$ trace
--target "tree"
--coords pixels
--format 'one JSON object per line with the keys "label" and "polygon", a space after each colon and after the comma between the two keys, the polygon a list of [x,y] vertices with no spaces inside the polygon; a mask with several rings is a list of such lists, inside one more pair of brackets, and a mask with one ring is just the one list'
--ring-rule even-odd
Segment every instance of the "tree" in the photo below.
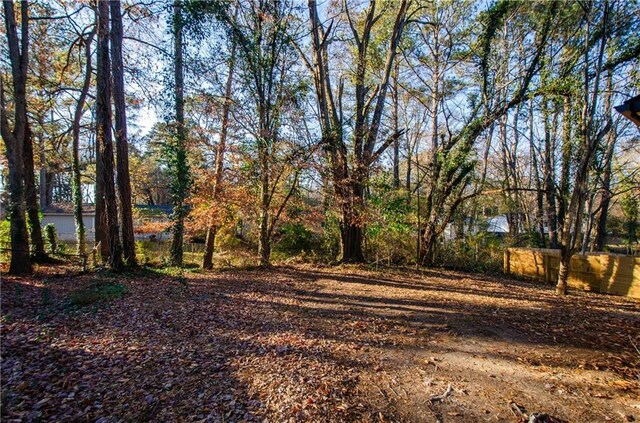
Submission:
{"label": "tree", "polygon": [[[571,258],[576,250],[582,227],[583,207],[586,200],[587,182],[595,150],[599,141],[610,128],[611,121],[596,134],[593,130],[594,126],[594,119],[598,103],[598,95],[600,91],[600,81],[605,61],[605,50],[609,32],[609,25],[610,6],[609,1],[604,1],[602,13],[597,13],[597,5],[589,3],[584,7],[584,16],[586,23],[584,34],[584,50],[582,108],[580,118],[578,151],[576,156],[578,163],[575,173],[575,181],[567,207],[560,242],[560,262],[556,287],[556,294],[565,296],[567,292],[567,282]],[[595,75],[591,77],[591,61],[590,54],[592,47],[592,37],[594,28],[598,23],[601,34],[595,60]],[[605,109],[611,109],[609,103]]]}
{"label": "tree", "polygon": [[[282,213],[298,184],[298,171],[291,172],[294,163],[304,156],[305,148],[296,148],[294,140],[283,133],[283,122],[291,109],[299,106],[300,93],[305,88],[292,77],[291,69],[295,60],[291,38],[293,5],[288,1],[262,1],[239,3],[237,16],[230,16],[224,4],[214,4],[211,10],[219,21],[225,25],[237,46],[240,75],[245,85],[247,96],[247,103],[254,110],[245,114],[244,118],[252,128],[248,131],[254,143],[256,159],[251,165],[255,168],[258,181],[259,213],[259,232],[258,249],[261,265],[270,266],[272,235]],[[278,206],[275,201],[280,188],[286,191]]]}
{"label": "tree", "polygon": [[[450,75],[463,63],[462,45],[470,42],[466,25],[472,12],[471,5],[467,3],[462,8],[452,4],[434,5],[423,9],[418,19],[420,23],[414,26],[408,34],[409,44],[404,53],[407,58],[407,64],[416,79],[411,86],[410,93],[423,107],[426,115],[430,117],[429,150],[423,178],[419,178],[416,190],[418,205],[418,212],[423,223],[419,229],[422,235],[418,247],[419,262],[429,265],[433,263],[436,239],[441,233],[454,213],[459,203],[450,199],[460,198],[470,181],[472,166],[455,148],[460,139],[450,138],[445,142],[444,127],[449,128],[450,116],[445,113],[445,101],[450,99],[461,87],[457,86]],[[446,164],[457,157],[460,163]],[[420,203],[420,196],[424,190],[424,202]]]}
{"label": "tree", "polygon": [[29,232],[31,236],[31,243],[33,247],[33,258],[37,261],[43,261],[47,259],[47,255],[45,251],[41,225],[39,216],[40,210],[38,200],[38,192],[35,182],[33,137],[27,117],[23,152],[24,160],[24,167],[26,199],[26,206],[28,221]]}
{"label": "tree", "polygon": [[607,227],[608,212],[610,207],[612,196],[611,188],[612,182],[612,178],[613,156],[617,139],[616,129],[611,129],[607,135],[607,141],[602,162],[602,175],[601,179],[599,211],[595,229],[596,230],[591,247],[591,251],[604,251],[607,233],[606,227]]}
{"label": "tree", "polygon": [[365,189],[371,167],[380,157],[402,134],[401,130],[392,133],[376,149],[391,73],[393,69],[398,47],[405,25],[410,1],[402,0],[398,7],[388,43],[385,63],[379,83],[372,89],[368,78],[370,46],[373,27],[382,15],[376,11],[377,0],[370,1],[361,25],[356,24],[351,17],[347,3],[343,4],[356,52],[354,81],[355,101],[352,154],[348,152],[349,147],[343,129],[345,123],[342,111],[343,79],[339,81],[337,94],[333,89],[329,63],[329,45],[332,41],[333,22],[326,29],[320,18],[315,0],[309,0],[308,5],[311,34],[312,60],[302,56],[314,79],[317,103],[320,114],[321,142],[328,154],[334,191],[340,205],[341,262],[364,262],[364,257],[362,249],[363,235],[363,213]]}
{"label": "tree", "polygon": [[[540,70],[541,58],[546,48],[556,17],[559,3],[555,2],[543,8],[540,14],[535,13],[518,15],[514,13],[526,5],[520,3],[498,2],[482,15],[484,22],[484,29],[476,44],[478,50],[477,65],[480,92],[470,98],[471,107],[459,131],[453,134],[448,123],[447,132],[432,142],[433,151],[427,173],[430,183],[425,197],[424,227],[422,235],[421,260],[423,264],[433,264],[436,241],[453,217],[458,207],[465,201],[479,194],[483,188],[486,176],[486,166],[492,134],[491,128],[501,119],[505,118],[509,111],[521,104],[529,94],[531,82]],[[502,92],[497,90],[500,73],[491,68],[497,63],[501,64],[505,60],[499,54],[496,58],[495,39],[499,31],[511,16],[522,16],[520,23],[528,31],[535,31],[535,36],[527,49],[519,49],[515,52],[521,56],[520,60],[530,59],[522,70],[515,68],[519,72],[515,78],[519,83],[509,85],[509,91]],[[477,187],[469,192],[467,188],[473,179],[476,162],[472,155],[476,140],[488,129],[487,144],[484,151],[485,169],[482,170]],[[434,121],[432,135],[436,135],[437,126]]]}
{"label": "tree", "polygon": [[[101,250],[107,253],[106,262],[108,267],[119,271],[122,267],[122,250],[120,242],[117,205],[114,178],[114,157],[111,127],[111,80],[109,48],[109,3],[101,0],[98,4],[98,25],[97,78],[96,123],[96,185],[102,187],[99,191],[96,187],[96,240],[107,246]],[[99,239],[98,236],[98,224],[102,226]],[[101,212],[99,216],[99,205]]]}
{"label": "tree", "polygon": [[[224,160],[226,149],[227,136],[229,127],[229,119],[230,109],[232,102],[232,89],[235,65],[236,47],[232,40],[227,79],[225,86],[225,94],[222,109],[221,126],[220,135],[216,151],[214,183],[213,191],[211,200],[215,205],[219,200],[222,189],[223,180]],[[213,217],[212,221],[207,229],[202,267],[206,269],[211,269],[213,265],[212,260],[215,244],[215,239],[219,226],[218,222],[214,221],[215,217]]]}
{"label": "tree", "polygon": [[72,172],[73,210],[76,230],[77,250],[78,254],[86,254],[86,231],[83,218],[83,200],[81,184],[81,164],[79,151],[80,141],[80,130],[81,120],[85,110],[86,101],[91,84],[91,80],[93,71],[91,46],[96,32],[94,27],[83,41],[85,52],[85,71],[83,83],[78,100],[75,107],[72,128],[72,164],[71,168]]}
{"label": "tree", "polygon": [[167,143],[165,147],[165,154],[171,175],[170,192],[173,205],[172,224],[172,236],[170,258],[171,265],[182,266],[183,257],[184,221],[188,211],[185,202],[191,181],[189,174],[189,167],[186,148],[187,131],[185,126],[184,105],[184,84],[183,37],[184,23],[183,19],[182,4],[181,0],[175,0],[173,6],[172,32],[174,40],[174,101],[175,109],[174,136]]}
{"label": "tree", "polygon": [[112,50],[111,61],[113,77],[113,95],[115,115],[115,132],[117,156],[117,182],[119,198],[123,257],[126,264],[130,266],[136,266],[136,261],[131,198],[131,188],[129,170],[129,162],[125,96],[124,79],[124,68],[122,54],[123,30],[120,0],[110,0],[111,28],[111,44]]}
{"label": "tree", "polygon": [[9,274],[28,274],[32,272],[32,267],[29,249],[29,241],[25,218],[24,147],[28,129],[26,88],[29,54],[29,28],[28,1],[20,1],[21,19],[21,35],[19,40],[13,2],[7,0],[3,2],[7,40],[10,58],[14,100],[14,121],[12,131],[9,126],[6,104],[4,98],[4,88],[0,77],[0,103],[2,115],[0,119],[1,134],[5,144],[8,162],[9,174],[8,180],[9,194],[9,205],[8,209],[11,226],[10,232],[11,240],[11,260],[9,270]]}

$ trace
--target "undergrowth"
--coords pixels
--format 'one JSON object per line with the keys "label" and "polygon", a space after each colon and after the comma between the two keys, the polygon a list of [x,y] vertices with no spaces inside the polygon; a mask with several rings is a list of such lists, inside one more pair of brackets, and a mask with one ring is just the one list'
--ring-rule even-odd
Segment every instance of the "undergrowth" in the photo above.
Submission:
{"label": "undergrowth", "polygon": [[73,291],[69,294],[69,302],[71,306],[78,307],[84,307],[102,302],[108,301],[122,297],[128,293],[128,290],[126,286],[122,284],[113,282],[103,282],[95,281],[87,288],[78,289]]}

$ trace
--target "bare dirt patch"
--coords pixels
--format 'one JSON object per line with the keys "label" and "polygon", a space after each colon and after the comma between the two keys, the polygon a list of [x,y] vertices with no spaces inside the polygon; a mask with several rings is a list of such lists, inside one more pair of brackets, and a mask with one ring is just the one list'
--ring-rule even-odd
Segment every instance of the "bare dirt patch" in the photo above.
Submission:
{"label": "bare dirt patch", "polygon": [[[2,421],[74,420],[103,421],[454,421],[520,421],[533,412],[547,413],[567,421],[632,421],[640,419],[639,376],[640,304],[632,300],[577,292],[563,299],[555,296],[550,288],[512,280],[445,271],[415,272],[407,269],[373,273],[360,268],[318,268],[301,266],[213,273],[186,272],[181,275],[152,270],[128,275],[75,275],[47,268],[34,278],[2,278]],[[80,306],[69,299],[104,283],[127,288],[109,291],[124,294]]]}

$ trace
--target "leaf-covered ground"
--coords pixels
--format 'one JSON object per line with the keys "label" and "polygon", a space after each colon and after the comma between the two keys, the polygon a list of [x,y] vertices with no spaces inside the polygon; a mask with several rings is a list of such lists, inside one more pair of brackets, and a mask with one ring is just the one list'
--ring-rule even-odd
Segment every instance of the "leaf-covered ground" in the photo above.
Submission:
{"label": "leaf-covered ground", "polygon": [[554,297],[551,288],[518,281],[445,271],[416,272],[408,270],[373,272],[358,268],[279,267],[267,270],[237,270],[218,273],[185,272],[183,276],[152,270],[126,275],[74,274],[61,268],[42,268],[35,278],[2,277],[2,421],[273,421],[523,421],[530,412],[546,413],[568,421],[640,421],[639,375],[640,303],[627,299],[577,292],[565,298]]}

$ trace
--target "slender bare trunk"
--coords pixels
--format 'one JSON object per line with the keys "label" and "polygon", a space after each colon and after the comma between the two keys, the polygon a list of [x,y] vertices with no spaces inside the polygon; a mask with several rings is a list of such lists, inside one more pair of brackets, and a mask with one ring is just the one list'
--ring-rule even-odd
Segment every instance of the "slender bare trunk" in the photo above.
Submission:
{"label": "slender bare trunk", "polygon": [[604,249],[607,237],[606,229],[607,225],[608,213],[612,196],[611,194],[612,160],[615,147],[616,135],[615,131],[611,131],[608,135],[607,148],[605,154],[605,161],[602,179],[601,196],[599,207],[600,211],[596,225],[596,232],[594,238],[594,242],[592,246],[592,250],[597,251],[603,251]]}
{"label": "slender bare trunk", "polygon": [[538,232],[543,245],[545,244],[544,215],[544,192],[542,188],[540,173],[538,166],[538,154],[536,150],[534,131],[534,116],[533,99],[530,100],[529,129],[530,155],[531,159],[531,164],[536,193],[536,223]]}
{"label": "slender bare trunk", "polygon": [[95,34],[94,29],[84,41],[85,51],[85,77],[79,98],[75,108],[72,132],[72,193],[74,217],[76,230],[77,248],[78,254],[86,254],[86,231],[83,218],[83,200],[81,186],[81,175],[80,170],[81,166],[79,153],[80,131],[80,122],[83,115],[87,96],[90,88],[93,69],[92,64],[91,44]]}
{"label": "slender bare trunk", "polygon": [[215,238],[217,234],[218,229],[217,225],[212,223],[207,229],[206,237],[205,242],[205,248],[202,265],[202,269],[213,269],[213,254],[215,250]]}
{"label": "slender bare trunk", "polygon": [[[393,106],[392,112],[393,132],[396,133],[400,130],[399,125],[399,93],[398,88],[399,66],[398,62],[396,60],[391,95]],[[397,137],[393,144],[393,184],[395,189],[400,189],[400,159],[399,155],[400,137]]]}
{"label": "slender bare trunk", "polygon": [[95,242],[99,249],[102,263],[105,264],[109,258],[110,250],[108,236],[106,212],[105,204],[103,200],[105,194],[104,181],[102,177],[104,171],[104,167],[101,146],[101,142],[96,136],[95,147],[95,171],[96,175],[95,182],[95,215],[94,220]]}
{"label": "slender bare trunk", "polygon": [[26,207],[34,259],[38,261],[46,260],[47,256],[44,245],[39,215],[39,208],[37,194],[37,189],[35,183],[33,143],[30,126],[27,119],[25,122],[24,155],[24,167],[26,199]]}
{"label": "slender bare trunk", "polygon": [[599,213],[596,225],[596,230],[593,243],[590,249],[600,251],[604,249],[606,240],[606,229],[608,213],[611,199],[611,190],[612,168],[613,156],[617,139],[617,134],[612,122],[610,107],[613,93],[613,72],[609,71],[607,75],[607,93],[605,99],[605,105],[604,107],[608,114],[608,130],[604,133],[598,134],[607,137],[606,147],[602,172],[602,185],[600,189],[601,195],[599,206]]}
{"label": "slender bare trunk", "polygon": [[260,264],[263,266],[270,266],[270,261],[271,245],[269,233],[269,209],[271,197],[270,194],[270,177],[269,173],[270,169],[267,148],[268,137],[263,129],[263,136],[259,141],[259,147],[258,151],[260,164],[260,176],[261,180],[260,185],[260,196],[261,200],[260,205],[259,228],[260,235],[259,238],[258,251],[260,258]]}
{"label": "slender bare trunk", "polygon": [[[228,132],[230,107],[232,103],[232,90],[235,66],[235,57],[236,47],[234,42],[231,49],[228,74],[225,89],[225,98],[223,106],[222,115],[220,139],[216,150],[215,177],[213,196],[214,207],[218,201],[223,183],[224,157],[226,150],[226,143]],[[218,222],[212,221],[207,231],[202,267],[210,270],[213,266],[212,260],[215,248],[215,238],[218,231]]]}
{"label": "slender bare trunk", "polygon": [[[425,201],[425,214],[424,227],[422,230],[420,253],[420,264],[430,267],[434,265],[436,241],[437,237],[435,219],[433,211],[434,207],[434,198],[437,188],[440,176],[440,167],[437,158],[438,152],[440,147],[439,142],[439,130],[438,123],[440,87],[439,60],[439,55],[436,54],[434,65],[433,87],[431,99],[431,149],[428,167],[429,189]],[[438,52],[438,35],[434,34],[435,51]]]}
{"label": "slender bare trunk", "polygon": [[410,146],[407,151],[407,158],[406,163],[407,167],[406,171],[405,188],[409,193],[411,190],[412,167],[412,163],[413,157]]}
{"label": "slender bare trunk", "polygon": [[45,158],[45,144],[44,137],[39,137],[39,157],[40,161],[39,178],[39,184],[40,206],[42,210],[49,205],[48,201],[47,184],[47,172]]}
{"label": "slender bare trunk", "polygon": [[[558,197],[557,195],[558,203],[557,222],[564,222],[570,194],[570,177],[573,152],[573,118],[571,104],[571,100],[569,96],[565,96],[563,104],[563,136],[561,170]],[[563,228],[561,224],[558,228],[561,232]],[[561,237],[562,233],[558,235]]]}
{"label": "slender bare trunk", "polygon": [[589,193],[586,203],[586,211],[585,213],[586,217],[585,228],[583,234],[583,238],[581,244],[581,253],[584,254],[587,252],[590,239],[591,232],[593,224],[593,211],[594,197],[595,193]]}
{"label": "slender bare trunk", "polygon": [[556,196],[554,172],[554,152],[552,147],[552,143],[549,118],[549,113],[547,100],[543,98],[543,114],[545,131],[544,134],[544,182],[546,205],[546,213],[547,226],[549,233],[549,246],[553,249],[558,248],[558,232],[557,223],[558,219],[556,215],[556,204],[555,200]]}

